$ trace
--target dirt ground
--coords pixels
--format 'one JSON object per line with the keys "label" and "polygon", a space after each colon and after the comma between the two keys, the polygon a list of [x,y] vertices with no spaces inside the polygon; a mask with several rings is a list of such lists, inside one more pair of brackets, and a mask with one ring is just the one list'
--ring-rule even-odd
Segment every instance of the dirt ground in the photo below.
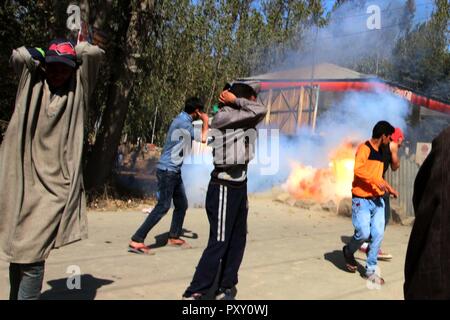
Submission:
{"label": "dirt ground", "polygon": [[[309,211],[275,202],[269,195],[250,196],[249,231],[246,252],[240,271],[237,298],[253,300],[278,299],[296,300],[307,299],[403,299],[402,291],[404,259],[411,228],[397,225],[388,226],[382,248],[394,255],[391,262],[380,262],[380,270],[387,283],[380,289],[370,289],[359,273],[351,274],[343,270],[342,246],[354,232],[350,220],[324,211]],[[130,236],[145,218],[145,214],[140,211],[106,212],[89,212],[89,239],[52,252],[46,264],[46,271],[42,298],[48,299],[178,299],[189,284],[200,256],[207,242],[209,227],[204,209],[189,209],[185,220],[186,238],[194,247],[190,250],[163,246],[170,223],[171,211],[150,233],[146,241],[154,248],[155,255],[145,256],[128,253],[126,248]],[[9,290],[7,264],[0,261],[0,299],[7,299]],[[75,267],[81,271],[81,289],[68,290],[67,278]],[[358,261],[364,266],[366,257],[358,253]]]}

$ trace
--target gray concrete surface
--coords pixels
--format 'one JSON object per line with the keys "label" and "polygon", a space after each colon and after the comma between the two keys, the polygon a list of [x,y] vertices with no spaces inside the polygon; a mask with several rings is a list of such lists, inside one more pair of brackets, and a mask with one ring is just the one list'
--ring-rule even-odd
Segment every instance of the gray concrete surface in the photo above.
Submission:
{"label": "gray concrete surface", "polygon": [[[250,197],[249,231],[246,251],[239,275],[238,299],[262,300],[267,299],[402,299],[403,271],[405,255],[411,227],[389,225],[382,248],[395,256],[391,262],[380,262],[380,270],[387,283],[380,289],[368,289],[365,281],[358,273],[352,274],[343,271],[343,258],[341,252],[343,242],[354,233],[350,219],[339,217],[327,212],[312,212],[274,202],[269,196]],[[126,247],[130,236],[145,218],[143,212],[89,212],[89,239],[52,252],[47,262],[43,291],[43,298],[64,299],[178,299],[190,282],[197,263],[206,244],[208,235],[208,223],[204,209],[189,209],[185,222],[185,228],[197,235],[197,239],[187,239],[193,246],[192,250],[162,246],[154,249],[155,255],[147,256],[128,253]],[[68,267],[74,265],[82,269],[81,290],[68,290],[66,284]],[[155,236],[162,240],[170,225],[170,213],[152,230],[147,239],[148,244],[155,244]],[[7,299],[9,290],[8,275],[8,265],[0,261],[0,299]],[[366,256],[358,254],[359,262],[364,265]]]}

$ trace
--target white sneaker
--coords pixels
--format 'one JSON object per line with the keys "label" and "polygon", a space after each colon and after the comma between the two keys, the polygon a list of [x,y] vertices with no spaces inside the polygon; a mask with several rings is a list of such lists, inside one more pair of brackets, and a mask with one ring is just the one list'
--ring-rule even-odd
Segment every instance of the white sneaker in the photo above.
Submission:
{"label": "white sneaker", "polygon": [[367,281],[369,281],[374,284],[376,285],[380,285],[380,286],[385,284],[385,283],[384,279],[377,274],[375,273],[372,274],[366,277]]}

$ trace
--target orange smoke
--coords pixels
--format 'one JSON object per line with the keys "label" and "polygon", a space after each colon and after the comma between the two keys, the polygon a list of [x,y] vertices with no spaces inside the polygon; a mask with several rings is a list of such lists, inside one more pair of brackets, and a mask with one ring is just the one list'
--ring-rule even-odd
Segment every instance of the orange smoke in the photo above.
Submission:
{"label": "orange smoke", "polygon": [[354,159],[356,145],[347,141],[341,145],[329,154],[329,168],[314,168],[310,166],[305,166],[300,163],[293,163],[293,169],[286,183],[287,190],[295,199],[307,199],[322,202],[330,200],[336,200],[351,195],[351,187],[353,179]]}

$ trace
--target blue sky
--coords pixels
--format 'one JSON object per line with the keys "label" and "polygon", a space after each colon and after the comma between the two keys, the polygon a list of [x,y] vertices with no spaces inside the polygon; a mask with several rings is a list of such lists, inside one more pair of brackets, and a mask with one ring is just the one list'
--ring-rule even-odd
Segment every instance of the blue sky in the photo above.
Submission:
{"label": "blue sky", "polygon": [[[331,10],[335,2],[335,0],[324,0],[325,7],[327,12]],[[260,8],[260,2],[258,1],[256,1],[253,3],[253,7],[258,8]],[[194,4],[196,1],[197,0],[194,0]]]}
{"label": "blue sky", "polygon": [[[431,15],[434,8],[434,0],[416,0],[416,22],[420,23],[428,19]],[[334,3],[335,5],[336,0],[322,0],[325,10],[325,14],[332,10]],[[384,7],[386,6],[386,0],[374,0],[366,2],[369,4],[379,4]],[[253,8],[261,9],[261,1],[257,0],[252,3]],[[191,0],[193,4],[197,4],[199,0]],[[404,0],[399,2],[402,3]]]}
{"label": "blue sky", "polygon": [[[423,22],[428,19],[431,15],[434,8],[434,0],[416,0],[416,10],[417,8],[416,17],[416,22]],[[329,12],[333,6],[336,1],[334,0],[323,0],[322,2],[325,8],[325,13]],[[253,1],[253,7],[257,9],[261,8],[261,1]],[[374,0],[370,2],[374,4],[379,3],[385,3],[385,0]],[[200,0],[191,0],[195,4]],[[450,51],[450,44],[449,49]]]}
{"label": "blue sky", "polygon": [[[434,0],[416,0],[417,12],[422,17],[427,15],[431,15],[431,13],[434,7]],[[336,1],[334,0],[322,0],[325,9],[325,13],[330,12],[333,7]],[[253,7],[257,9],[261,9],[261,1],[254,1],[252,5]],[[373,0],[372,3],[375,4],[379,3],[381,2],[379,0]],[[199,0],[193,0],[194,4],[195,3]],[[381,1],[382,2],[381,3],[385,3],[385,1]]]}
{"label": "blue sky", "polygon": [[325,8],[327,12],[331,10],[335,2],[335,0],[325,0],[324,2]]}

